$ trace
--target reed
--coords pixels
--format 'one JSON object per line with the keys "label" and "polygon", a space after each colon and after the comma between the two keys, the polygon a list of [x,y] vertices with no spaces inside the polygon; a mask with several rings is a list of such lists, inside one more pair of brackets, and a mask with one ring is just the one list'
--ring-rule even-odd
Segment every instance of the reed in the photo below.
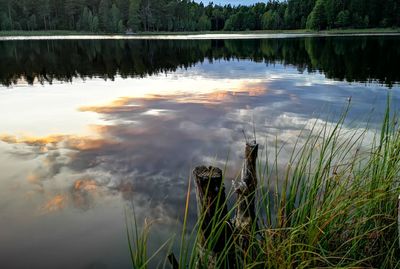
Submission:
{"label": "reed", "polygon": [[[259,186],[255,192],[257,220],[246,237],[249,242],[244,250],[238,240],[238,233],[234,230],[231,237],[216,257],[206,256],[213,251],[234,214],[237,205],[230,209],[217,211],[208,225],[209,233],[205,242],[200,228],[204,226],[204,216],[200,215],[194,228],[188,231],[187,224],[190,191],[190,185],[187,193],[186,208],[181,239],[175,243],[180,245],[176,267],[183,268],[348,268],[400,268],[400,260],[398,214],[398,197],[400,193],[400,131],[398,125],[398,116],[390,112],[390,97],[379,130],[375,132],[368,127],[349,129],[344,126],[350,105],[346,108],[335,124],[325,123],[321,126],[316,122],[309,132],[304,130],[301,135],[305,140],[298,139],[291,150],[290,158],[282,162],[280,156],[284,148],[276,142],[274,148],[264,147],[265,158],[257,163],[257,174],[259,181]],[[140,233],[136,230],[131,237],[128,233],[129,247],[134,268],[147,268],[146,240],[148,228]],[[170,268],[169,263],[163,263],[160,267]],[[229,192],[228,197],[235,194]],[[232,264],[232,248],[234,255]]]}

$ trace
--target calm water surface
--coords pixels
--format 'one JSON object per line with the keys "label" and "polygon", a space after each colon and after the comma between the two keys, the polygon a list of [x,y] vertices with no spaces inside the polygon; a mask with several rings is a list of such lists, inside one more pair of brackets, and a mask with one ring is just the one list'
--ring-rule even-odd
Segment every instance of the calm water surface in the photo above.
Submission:
{"label": "calm water surface", "polygon": [[[292,144],[303,128],[307,130],[317,119],[333,121],[351,96],[352,108],[345,128],[354,128],[368,122],[373,130],[379,125],[388,92],[392,95],[392,104],[397,110],[400,99],[400,36],[370,37],[304,37],[285,39],[223,40],[46,40],[0,41],[0,268],[130,268],[125,232],[124,210],[131,210],[133,204],[140,223],[145,217],[156,223],[150,245],[153,249],[180,229],[189,175],[192,168],[198,164],[228,165],[227,184],[239,171],[244,140],[243,131],[250,137],[255,126],[257,138],[264,145],[273,142],[278,135],[279,142]],[[190,208],[191,221],[195,218],[195,203]]]}

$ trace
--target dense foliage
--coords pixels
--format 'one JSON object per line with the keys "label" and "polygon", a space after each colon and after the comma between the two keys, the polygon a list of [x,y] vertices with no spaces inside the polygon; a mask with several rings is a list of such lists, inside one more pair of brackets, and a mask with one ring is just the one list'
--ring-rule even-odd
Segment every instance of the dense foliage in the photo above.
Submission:
{"label": "dense foliage", "polygon": [[325,29],[352,27],[356,28],[400,26],[400,0],[295,0],[281,1],[271,0],[266,3],[260,3],[250,6],[235,6],[227,5],[223,6],[211,4],[206,5],[189,0],[0,0],[0,30],[73,30],[95,32],[158,31],[248,30],[279,29],[292,29],[309,28],[318,30]]}

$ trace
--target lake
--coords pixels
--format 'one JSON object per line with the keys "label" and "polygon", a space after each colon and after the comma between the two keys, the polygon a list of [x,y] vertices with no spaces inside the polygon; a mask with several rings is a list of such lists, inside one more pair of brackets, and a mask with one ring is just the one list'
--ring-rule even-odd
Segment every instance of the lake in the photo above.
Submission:
{"label": "lake", "polygon": [[[226,185],[240,172],[245,138],[256,137],[265,156],[265,149],[277,141],[290,147],[304,130],[309,130],[314,125],[334,122],[351,99],[351,109],[344,127],[349,129],[368,124],[372,131],[379,127],[389,93],[394,112],[400,102],[400,35],[382,36],[330,36],[254,39],[201,39],[197,40],[161,39],[137,39],[0,40],[0,264],[2,268],[130,268],[124,213],[133,208],[140,224],[146,219],[154,223],[150,243],[150,249],[156,249],[175,233],[179,236],[191,169],[200,164],[226,167]],[[192,224],[196,217],[196,206],[192,195],[188,218]],[[283,150],[281,159],[290,153]]]}

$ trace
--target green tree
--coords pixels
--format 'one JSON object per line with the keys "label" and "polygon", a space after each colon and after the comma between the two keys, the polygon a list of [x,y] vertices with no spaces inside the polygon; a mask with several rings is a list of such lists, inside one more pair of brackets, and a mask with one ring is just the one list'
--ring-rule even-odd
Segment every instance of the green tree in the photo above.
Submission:
{"label": "green tree", "polygon": [[215,31],[216,30],[221,30],[224,26],[224,19],[222,10],[219,8],[214,8],[214,10],[212,12],[212,19],[214,22]]}
{"label": "green tree", "polygon": [[93,32],[98,32],[99,30],[99,20],[97,16],[93,16],[93,17],[90,24],[90,31]]}
{"label": "green tree", "polygon": [[262,19],[262,28],[265,29],[269,30],[270,29],[279,29],[283,28],[283,20],[277,11],[269,10],[267,12],[263,14]]}
{"label": "green tree", "polygon": [[119,10],[115,3],[114,3],[111,8],[111,31],[114,32],[122,32],[123,26],[121,18],[121,15]]}
{"label": "green tree", "polygon": [[36,30],[37,28],[36,15],[34,14],[32,14],[29,18],[27,22],[28,30]]}
{"label": "green tree", "polygon": [[203,14],[199,19],[198,23],[197,24],[197,29],[201,31],[207,31],[211,30],[211,22],[207,15]]}
{"label": "green tree", "polygon": [[27,30],[45,30],[54,29],[116,32],[120,32],[127,28],[137,31],[166,31],[227,30],[286,29],[309,28],[319,30],[338,27],[400,27],[400,0],[270,0],[266,3],[259,3],[248,6],[215,5],[211,3],[205,6],[192,0],[0,0],[0,30],[20,29]]}
{"label": "green tree", "polygon": [[112,26],[110,22],[110,0],[101,0],[99,4],[99,21],[100,29],[102,29],[104,31],[111,32],[112,30]]}
{"label": "green tree", "polygon": [[325,6],[327,23],[327,27],[330,28],[334,28],[336,23],[338,13],[342,10],[344,9],[345,2],[344,4],[344,1],[346,0],[325,0]]}
{"label": "green tree", "polygon": [[287,5],[287,9],[285,12],[285,23],[287,26],[287,28],[296,29],[305,28],[306,24],[307,18],[315,6],[316,0],[288,0]]}
{"label": "green tree", "polygon": [[256,24],[256,17],[255,13],[251,10],[248,10],[245,14],[244,12],[243,23],[242,21],[244,30],[255,30]]}
{"label": "green tree", "polygon": [[81,30],[85,30],[87,31],[91,29],[91,25],[92,15],[90,10],[86,7],[83,10],[83,12],[79,23],[80,27]]}
{"label": "green tree", "polygon": [[1,14],[0,12],[0,29],[3,30],[11,30],[12,28],[11,20],[9,18],[6,13],[2,12]]}
{"label": "green tree", "polygon": [[129,18],[129,12],[130,0],[114,0],[117,6],[120,11],[121,18],[124,24],[127,24],[127,22]]}
{"label": "green tree", "polygon": [[141,13],[140,11],[141,22],[143,23],[143,27],[145,31],[149,31],[152,27],[154,23],[153,5],[151,0],[143,0],[141,3],[141,8],[140,6]]}
{"label": "green tree", "polygon": [[65,0],[64,6],[65,10],[65,14],[67,18],[67,22],[69,29],[77,29],[77,27],[76,27],[82,13],[83,6],[83,2],[79,0]]}
{"label": "green tree", "polygon": [[38,11],[38,17],[43,24],[42,23],[42,28],[45,30],[49,29],[50,13],[50,7],[49,0],[40,0],[36,2],[36,7]]}
{"label": "green tree", "polygon": [[350,12],[347,10],[343,10],[345,11],[340,11],[338,15],[337,14],[336,25],[337,27],[342,28],[348,27],[350,23]]}
{"label": "green tree", "polygon": [[140,15],[139,11],[140,5],[140,0],[130,0],[129,7],[128,26],[129,27],[134,31],[138,31],[140,27]]}
{"label": "green tree", "polygon": [[235,29],[235,25],[234,24],[236,20],[236,15],[231,15],[225,22],[225,24],[223,30],[228,31],[233,31]]}
{"label": "green tree", "polygon": [[317,0],[317,1],[312,11],[308,17],[307,22],[307,28],[317,30],[325,29],[327,24],[326,16],[326,12],[324,2],[323,0]]}
{"label": "green tree", "polygon": [[117,26],[116,32],[121,33],[123,33],[125,29],[124,25],[122,20],[119,20]]}

